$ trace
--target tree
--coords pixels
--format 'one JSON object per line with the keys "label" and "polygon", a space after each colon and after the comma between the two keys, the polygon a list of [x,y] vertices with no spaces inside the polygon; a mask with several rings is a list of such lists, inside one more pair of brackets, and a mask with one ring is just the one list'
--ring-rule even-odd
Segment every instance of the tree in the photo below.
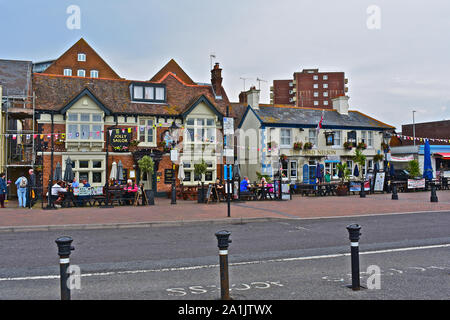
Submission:
{"label": "tree", "polygon": [[203,162],[194,164],[194,174],[198,177],[202,177],[202,181],[203,181],[203,177],[205,173],[206,175],[207,169],[207,165],[204,160],[203,158],[202,161]]}
{"label": "tree", "polygon": [[149,156],[145,155],[147,156],[142,157],[138,162],[138,165],[140,169],[140,177],[141,181],[143,178],[143,174],[146,173],[147,175],[147,181],[145,187],[146,189],[150,189],[150,183],[151,179],[149,178],[153,175],[154,169],[154,164],[153,159]]}
{"label": "tree", "polygon": [[420,172],[419,162],[416,160],[412,160],[408,162],[407,171],[409,172],[409,176],[412,178],[415,178],[420,176],[421,175]]}
{"label": "tree", "polygon": [[360,178],[362,178],[362,174],[363,172],[362,168],[365,167],[366,161],[366,157],[360,149],[355,149],[355,154],[353,157],[353,161],[354,161],[360,166],[360,170],[359,175],[360,173]]}

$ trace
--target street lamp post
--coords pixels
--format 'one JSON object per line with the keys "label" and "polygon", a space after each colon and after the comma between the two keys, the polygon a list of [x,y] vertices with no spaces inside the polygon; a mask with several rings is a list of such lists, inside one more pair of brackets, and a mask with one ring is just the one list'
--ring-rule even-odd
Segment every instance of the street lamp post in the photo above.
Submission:
{"label": "street lamp post", "polygon": [[412,112],[413,114],[413,138],[414,146],[416,145],[415,134],[415,112],[417,112],[413,110]]}
{"label": "street lamp post", "polygon": [[[174,119],[171,126],[169,127],[169,131],[171,142],[171,151],[176,150],[175,147],[178,142],[179,133],[178,132],[179,127],[176,123],[175,119]],[[176,204],[176,186],[175,165],[175,160],[172,160],[172,171],[171,192],[171,204]]]}

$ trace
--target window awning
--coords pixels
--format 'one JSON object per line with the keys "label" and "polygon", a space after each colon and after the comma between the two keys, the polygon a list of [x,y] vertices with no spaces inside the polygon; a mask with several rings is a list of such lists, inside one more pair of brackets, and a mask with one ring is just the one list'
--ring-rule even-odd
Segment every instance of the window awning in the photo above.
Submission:
{"label": "window awning", "polygon": [[442,159],[446,160],[450,160],[450,153],[434,153],[435,157],[436,155],[442,157]]}

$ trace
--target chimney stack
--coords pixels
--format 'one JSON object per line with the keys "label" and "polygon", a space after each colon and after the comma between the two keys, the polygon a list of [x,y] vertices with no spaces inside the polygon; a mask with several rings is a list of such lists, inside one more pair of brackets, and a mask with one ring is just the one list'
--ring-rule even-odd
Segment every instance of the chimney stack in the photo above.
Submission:
{"label": "chimney stack", "polygon": [[221,75],[222,70],[219,66],[219,63],[215,63],[215,64],[212,70],[211,71],[211,82],[216,98],[221,98],[222,96],[222,81],[223,79]]}
{"label": "chimney stack", "polygon": [[337,111],[339,114],[344,115],[348,115],[349,103],[348,104],[349,97],[344,95],[343,96],[339,96],[335,98],[332,99],[333,109]]}
{"label": "chimney stack", "polygon": [[258,110],[259,108],[259,102],[260,94],[260,90],[257,90],[255,86],[252,86],[247,93],[247,100],[246,98],[248,105],[250,105],[254,110]]}

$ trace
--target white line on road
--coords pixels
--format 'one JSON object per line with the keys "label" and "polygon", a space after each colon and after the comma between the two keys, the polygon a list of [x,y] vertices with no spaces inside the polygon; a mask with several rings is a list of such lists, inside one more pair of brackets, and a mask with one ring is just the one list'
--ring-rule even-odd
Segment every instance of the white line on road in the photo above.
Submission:
{"label": "white line on road", "polygon": [[[94,273],[89,273],[81,274],[81,277],[106,276],[119,275],[159,272],[187,271],[204,269],[215,268],[219,266],[217,263],[213,265],[205,265],[186,267],[179,267],[156,269],[139,270],[117,271]],[[287,262],[309,260],[324,259],[341,257],[350,256],[350,253],[342,253],[340,254],[335,254],[312,256],[302,257],[286,258],[263,260],[250,261],[244,262],[230,263],[229,266],[237,266],[268,263],[277,262]],[[417,250],[430,249],[445,248],[450,247],[450,244],[444,244],[440,245],[435,245],[411,247],[390,249],[360,252],[360,255],[379,254],[386,253],[410,251]],[[36,280],[46,280],[59,279],[60,275],[48,275],[46,276],[34,276],[26,277],[4,278],[0,278],[0,281],[13,281]]]}

